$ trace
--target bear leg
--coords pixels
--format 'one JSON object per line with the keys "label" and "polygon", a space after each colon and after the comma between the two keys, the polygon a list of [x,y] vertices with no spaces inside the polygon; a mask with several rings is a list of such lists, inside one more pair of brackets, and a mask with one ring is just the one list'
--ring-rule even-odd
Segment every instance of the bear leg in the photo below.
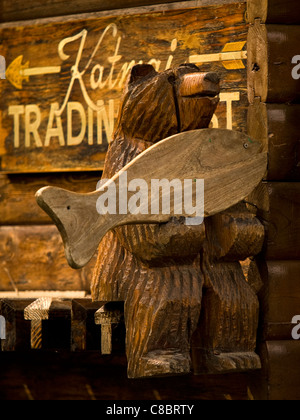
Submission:
{"label": "bear leg", "polygon": [[204,289],[199,327],[193,339],[193,358],[195,374],[212,373],[210,374],[261,369],[260,357],[255,353],[259,313],[259,302],[254,290],[246,282],[240,263],[229,263],[223,262],[214,264],[208,272],[209,276],[208,287]]}
{"label": "bear leg", "polygon": [[162,267],[146,270],[135,286],[130,288],[125,304],[126,342],[128,365],[128,377],[133,378],[189,374],[191,370],[190,344],[192,336],[197,327],[200,315],[203,280],[200,271],[190,267]]}

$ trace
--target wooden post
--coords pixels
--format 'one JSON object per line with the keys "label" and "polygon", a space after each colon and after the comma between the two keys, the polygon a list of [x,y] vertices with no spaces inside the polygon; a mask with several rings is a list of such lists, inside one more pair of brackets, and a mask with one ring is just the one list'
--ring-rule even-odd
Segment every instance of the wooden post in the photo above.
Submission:
{"label": "wooden post", "polygon": [[94,302],[89,299],[73,299],[72,302],[72,318],[71,335],[72,339],[71,350],[74,352],[80,351],[93,350],[97,347],[97,343],[95,343],[94,333],[95,327],[94,328],[95,322],[95,312],[104,305],[104,302]]}
{"label": "wooden post", "polygon": [[123,304],[119,302],[111,302],[103,306],[96,312],[95,317],[95,321],[96,325],[101,325],[101,351],[102,355],[108,355],[112,353],[112,325],[117,324],[121,321],[123,314],[122,310]]}
{"label": "wooden post", "polygon": [[24,311],[24,316],[25,320],[31,320],[31,348],[35,350],[42,349],[42,326],[43,320],[49,320],[49,315],[50,307],[52,303],[52,298],[42,298],[37,300],[27,307]]}
{"label": "wooden post", "polygon": [[[34,302],[25,309],[24,314],[24,318],[31,321],[31,348],[35,350],[46,349],[53,350],[66,349],[70,350],[71,340],[71,301],[48,298],[41,298]],[[43,328],[43,321],[48,321],[46,328]]]}
{"label": "wooden post", "polygon": [[298,43],[300,38],[300,26],[296,25],[263,25],[259,21],[255,21],[254,25],[250,26],[248,37],[248,96],[250,103],[253,103],[255,98],[261,98],[261,102],[276,103],[283,103],[300,101],[300,80],[292,78],[292,73],[295,66],[292,62],[293,58],[299,55]]}

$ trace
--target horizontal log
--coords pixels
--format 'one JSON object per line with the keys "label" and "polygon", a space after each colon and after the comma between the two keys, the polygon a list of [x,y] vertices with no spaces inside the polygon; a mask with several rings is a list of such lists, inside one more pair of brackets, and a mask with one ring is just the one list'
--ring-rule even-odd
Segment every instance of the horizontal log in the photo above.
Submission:
{"label": "horizontal log", "polygon": [[259,97],[261,102],[276,103],[299,102],[300,98],[300,78],[291,75],[295,70],[297,63],[293,64],[293,58],[299,56],[299,49],[298,44],[300,36],[300,26],[292,25],[262,25],[257,20],[254,25],[250,27],[248,35],[248,95],[250,103],[253,103],[255,98]]}
{"label": "horizontal log", "polygon": [[268,183],[267,186],[269,205],[269,213],[267,217],[267,242],[265,250],[265,256],[267,260],[300,260],[300,183]]}
{"label": "horizontal log", "polygon": [[68,265],[64,253],[63,246],[60,235],[55,226],[48,226],[0,227],[0,291],[15,291],[48,290],[75,291],[83,290],[89,293],[90,289],[90,283],[95,260],[82,270],[74,271]]}
{"label": "horizontal log", "polygon": [[254,399],[265,400],[300,400],[300,377],[299,373],[300,357],[300,341],[294,341],[268,341],[261,346],[260,351],[260,356],[262,360],[263,367],[263,371],[256,375],[256,379],[250,387],[251,394],[253,395]]}
{"label": "horizontal log", "polygon": [[[0,0],[0,7],[1,12],[0,17],[0,22],[4,22],[60,16],[68,15],[76,13],[86,13],[97,12],[107,10],[120,9],[144,6],[161,4],[165,4],[182,2],[182,0],[100,0],[89,0],[85,1],[77,0],[68,1],[64,0],[46,0],[42,3],[38,0],[34,0],[30,2],[30,5],[22,3],[21,0],[16,0],[12,2],[8,0]],[[218,5],[226,3],[230,3],[243,2],[243,0],[202,0],[198,1],[186,1],[183,7],[188,7],[190,2],[194,6],[196,2],[199,6],[203,5]]]}
{"label": "horizontal log", "polygon": [[268,261],[260,267],[264,285],[259,294],[261,310],[261,331],[263,340],[292,340],[292,331],[295,326],[292,321],[295,316],[300,314],[300,281],[299,277],[300,269],[300,261]]}
{"label": "horizontal log", "polygon": [[247,10],[248,21],[253,24],[256,19],[260,19],[261,23],[280,24],[300,24],[300,9],[298,0],[248,0],[248,12]]}
{"label": "horizontal log", "polygon": [[38,190],[46,186],[54,186],[80,193],[88,193],[94,191],[98,182],[101,177],[101,172],[97,173],[79,173],[43,175],[36,174],[20,175],[0,175],[0,225],[40,225],[53,223],[46,213],[37,205],[35,195]]}
{"label": "horizontal log", "polygon": [[248,115],[248,134],[253,138],[262,142],[265,146],[269,153],[269,163],[267,180],[274,181],[300,181],[300,147],[299,126],[300,105],[296,104],[292,105],[284,104],[267,104],[260,102],[259,98],[255,98],[254,103],[249,106]]}

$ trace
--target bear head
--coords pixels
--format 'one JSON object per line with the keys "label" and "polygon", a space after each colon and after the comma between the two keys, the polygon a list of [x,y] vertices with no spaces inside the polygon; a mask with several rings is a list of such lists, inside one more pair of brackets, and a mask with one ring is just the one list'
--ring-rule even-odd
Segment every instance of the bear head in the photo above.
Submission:
{"label": "bear head", "polygon": [[203,73],[195,64],[184,64],[174,69],[170,69],[160,73],[156,72],[152,65],[143,64],[134,66],[129,77],[121,105],[114,138],[129,138],[154,143],[175,134],[186,131],[198,129],[208,128],[219,101],[220,85],[220,79],[216,73]]}

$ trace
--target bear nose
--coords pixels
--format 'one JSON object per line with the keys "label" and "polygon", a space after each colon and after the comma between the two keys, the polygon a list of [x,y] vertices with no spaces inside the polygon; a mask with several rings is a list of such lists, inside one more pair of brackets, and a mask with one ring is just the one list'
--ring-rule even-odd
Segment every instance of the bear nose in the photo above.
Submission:
{"label": "bear nose", "polygon": [[218,84],[220,83],[220,78],[217,73],[213,72],[210,72],[205,75],[204,80],[206,80],[213,83]]}

